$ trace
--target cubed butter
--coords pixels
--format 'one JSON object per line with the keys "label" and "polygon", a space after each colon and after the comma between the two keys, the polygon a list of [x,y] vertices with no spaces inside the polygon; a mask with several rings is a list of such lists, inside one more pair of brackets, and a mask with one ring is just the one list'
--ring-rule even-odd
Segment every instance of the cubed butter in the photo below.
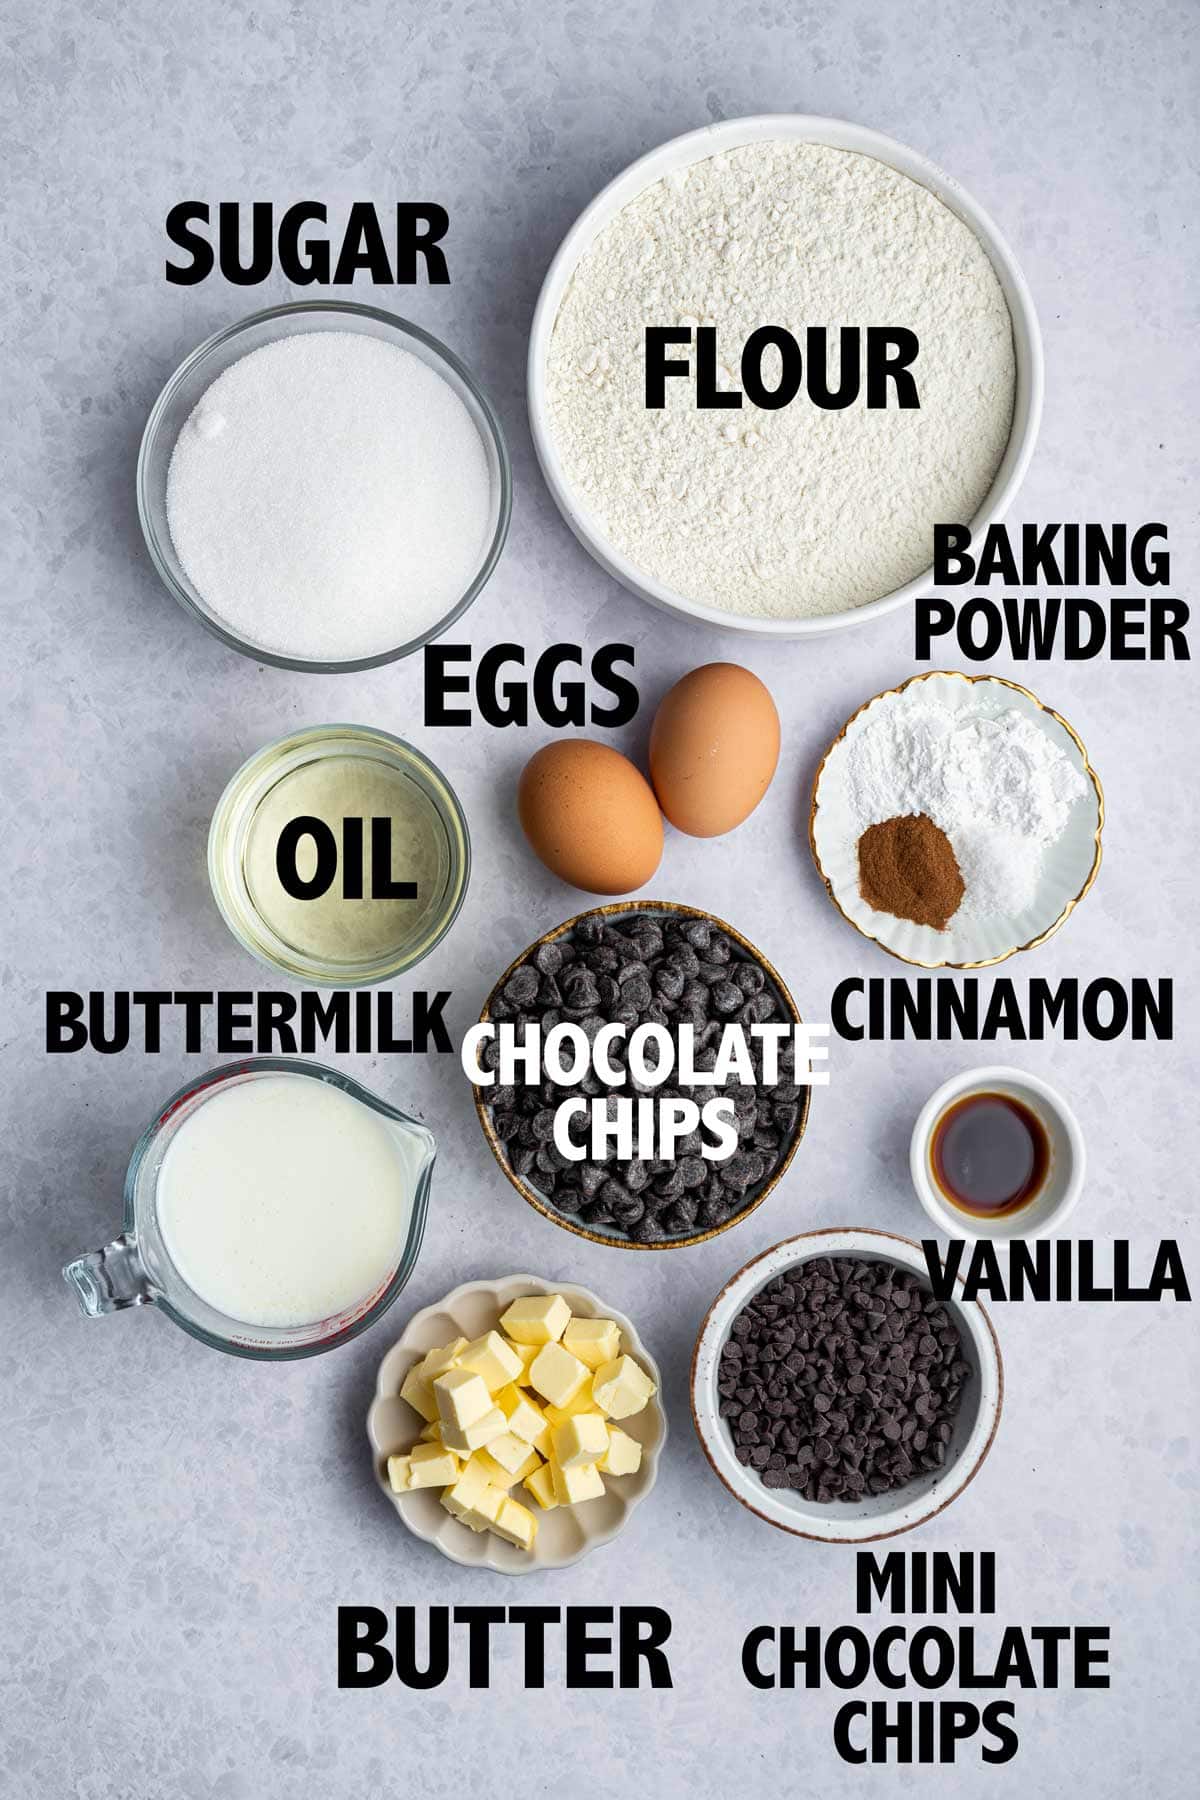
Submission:
{"label": "cubed butter", "polygon": [[462,1469],[456,1481],[443,1492],[442,1505],[455,1516],[461,1518],[489,1485],[485,1472],[473,1456]]}
{"label": "cubed butter", "polygon": [[522,1550],[529,1550],[532,1546],[538,1527],[537,1519],[528,1509],[510,1496],[506,1496],[492,1528],[494,1533]]}
{"label": "cubed butter", "polygon": [[542,1464],[524,1480],[523,1485],[532,1495],[543,1511],[553,1510],[559,1504],[555,1492],[553,1472],[549,1462]]}
{"label": "cubed butter", "polygon": [[443,1426],[451,1426],[460,1431],[480,1419],[492,1409],[493,1403],[490,1392],[482,1376],[473,1371],[462,1368],[455,1368],[436,1378],[433,1385],[434,1396]]}
{"label": "cubed butter", "polygon": [[432,1391],[431,1383],[423,1376],[421,1365],[417,1362],[409,1371],[400,1389],[400,1395],[427,1423],[438,1417],[438,1407]]}
{"label": "cubed butter", "polygon": [[621,1476],[635,1473],[640,1467],[642,1456],[642,1445],[618,1426],[610,1425],[608,1429],[608,1443],[605,1452],[597,1461],[597,1467],[604,1473],[614,1476]]}
{"label": "cubed butter", "polygon": [[565,1330],[562,1340],[564,1347],[594,1371],[618,1356],[620,1348],[620,1331],[615,1321],[608,1319],[596,1319],[573,1316]]}
{"label": "cubed butter", "polygon": [[593,1393],[593,1381],[590,1375],[583,1386],[566,1406],[558,1406],[548,1403],[545,1409],[545,1415],[551,1426],[561,1425],[569,1418],[587,1412],[597,1410]]}
{"label": "cubed butter", "polygon": [[458,1357],[458,1367],[480,1374],[490,1392],[494,1394],[524,1373],[524,1363],[516,1353],[508,1348],[503,1337],[494,1330],[467,1344]]}
{"label": "cubed butter", "polygon": [[518,1343],[506,1337],[504,1340],[508,1348],[512,1350],[522,1361],[523,1373],[514,1379],[517,1385],[527,1385],[529,1368],[540,1347],[536,1344]]}
{"label": "cubed butter", "polygon": [[514,1301],[501,1317],[500,1324],[509,1337],[517,1342],[542,1346],[561,1338],[571,1317],[570,1310],[562,1295],[524,1297]]}
{"label": "cubed butter", "polygon": [[479,1419],[460,1429],[444,1423],[442,1430],[442,1444],[460,1457],[468,1457],[475,1451],[486,1447],[507,1429],[505,1418],[498,1408],[493,1407]]}
{"label": "cubed butter", "polygon": [[431,1383],[437,1377],[447,1372],[454,1367],[462,1351],[466,1349],[468,1340],[460,1336],[450,1344],[430,1350],[421,1366],[421,1372],[424,1378]]}
{"label": "cubed butter", "polygon": [[608,1427],[599,1414],[592,1412],[571,1417],[553,1428],[553,1453],[558,1466],[564,1471],[578,1464],[597,1463],[608,1449]]}
{"label": "cubed butter", "polygon": [[387,1458],[387,1472],[389,1484],[393,1492],[398,1494],[408,1491],[410,1479],[411,1459],[407,1454],[395,1454]]}
{"label": "cubed butter", "polygon": [[477,1460],[490,1485],[506,1491],[516,1483],[516,1476],[503,1468],[503,1466],[492,1458],[487,1450],[479,1450],[473,1454],[471,1461]]}
{"label": "cubed butter", "polygon": [[559,1505],[574,1505],[602,1496],[605,1490],[603,1480],[594,1464],[586,1463],[574,1464],[564,1469],[552,1456],[547,1466],[551,1469],[555,1495]]}
{"label": "cubed butter", "polygon": [[537,1456],[528,1443],[517,1437],[510,1431],[505,1431],[487,1445],[487,1452],[516,1479],[522,1479],[537,1464]]}
{"label": "cubed butter", "polygon": [[429,1487],[452,1485],[456,1481],[460,1467],[459,1459],[450,1451],[437,1443],[418,1443],[411,1453],[408,1485],[410,1490]]}
{"label": "cubed butter", "polygon": [[509,1431],[535,1448],[547,1429],[547,1417],[535,1400],[520,1390],[515,1384],[511,1384],[496,1395],[496,1404],[506,1417]]}
{"label": "cubed butter", "polygon": [[490,1451],[486,1450],[476,1453],[488,1459],[492,1472],[489,1477],[493,1484],[510,1491],[543,1466],[542,1460],[536,1453],[529,1451],[516,1470],[510,1470],[490,1456]]}
{"label": "cubed butter", "polygon": [[[426,1422],[410,1452],[387,1458],[388,1481],[396,1494],[438,1486],[444,1508],[475,1533],[489,1531],[526,1552],[535,1544],[539,1513],[603,1497],[606,1477],[633,1474],[640,1466],[643,1451],[636,1439],[608,1421],[641,1411],[656,1391],[654,1381],[621,1349],[622,1333],[613,1319],[573,1318],[564,1295],[554,1294],[514,1300],[493,1329],[468,1342],[460,1337],[433,1350],[410,1369],[401,1393]],[[518,1482],[529,1497],[529,1506],[512,1497]]]}
{"label": "cubed butter", "polygon": [[479,1495],[461,1516],[462,1522],[475,1532],[480,1532],[494,1527],[507,1498],[506,1491],[486,1483]]}
{"label": "cubed butter", "polygon": [[542,1347],[530,1368],[530,1381],[534,1389],[553,1405],[565,1408],[589,1379],[588,1368],[556,1341],[549,1341]]}
{"label": "cubed butter", "polygon": [[622,1418],[636,1413],[643,1409],[656,1390],[654,1382],[627,1354],[605,1363],[596,1373],[593,1382],[593,1395],[596,1404],[612,1418]]}

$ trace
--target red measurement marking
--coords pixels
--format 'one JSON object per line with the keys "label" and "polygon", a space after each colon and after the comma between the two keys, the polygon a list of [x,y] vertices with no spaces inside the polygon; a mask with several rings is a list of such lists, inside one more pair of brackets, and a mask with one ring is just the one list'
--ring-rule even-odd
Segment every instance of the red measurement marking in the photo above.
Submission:
{"label": "red measurement marking", "polygon": [[199,1094],[231,1078],[231,1070],[216,1071],[206,1079],[202,1080],[182,1094],[160,1115],[157,1122],[159,1126],[163,1125],[181,1109]]}

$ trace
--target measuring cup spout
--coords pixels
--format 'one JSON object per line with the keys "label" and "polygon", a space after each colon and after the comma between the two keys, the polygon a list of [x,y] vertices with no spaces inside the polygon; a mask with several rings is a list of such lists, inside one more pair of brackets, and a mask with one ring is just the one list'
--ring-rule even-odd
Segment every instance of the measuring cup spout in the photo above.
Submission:
{"label": "measuring cup spout", "polygon": [[82,1312],[89,1317],[98,1317],[131,1307],[154,1303],[156,1295],[152,1288],[135,1239],[127,1233],[102,1248],[79,1257],[63,1268],[63,1278],[74,1291]]}

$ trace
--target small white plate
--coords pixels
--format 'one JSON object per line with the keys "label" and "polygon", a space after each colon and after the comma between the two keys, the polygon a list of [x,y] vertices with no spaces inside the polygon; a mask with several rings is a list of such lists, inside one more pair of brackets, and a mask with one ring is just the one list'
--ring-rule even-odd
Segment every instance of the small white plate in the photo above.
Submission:
{"label": "small white plate", "polygon": [[[1037,1076],[1007,1066],[985,1066],[954,1076],[935,1091],[917,1118],[910,1145],[910,1169],[915,1189],[924,1209],[937,1228],[951,1238],[1002,1240],[1037,1237],[1060,1231],[1077,1203],[1085,1183],[1086,1155],[1083,1133],[1073,1112],[1059,1092]],[[1006,1093],[1028,1107],[1043,1124],[1049,1141],[1050,1161],[1042,1187],[1032,1200],[1014,1213],[990,1219],[960,1211],[945,1198],[933,1178],[930,1161],[931,1138],[938,1119],[952,1103],[974,1093]]]}
{"label": "small white plate", "polygon": [[[458,1286],[439,1303],[416,1314],[381,1363],[367,1425],[377,1480],[410,1531],[456,1563],[515,1576],[568,1565],[616,1537],[655,1484],[658,1460],[667,1437],[667,1421],[661,1398],[661,1372],[627,1317],[586,1289],[520,1274]],[[427,1489],[396,1495],[389,1486],[386,1470],[387,1456],[408,1450],[426,1423],[398,1393],[411,1366],[428,1352],[461,1336],[472,1339],[496,1327],[499,1317],[516,1297],[562,1293],[574,1315],[614,1319],[622,1333],[622,1348],[650,1374],[659,1391],[641,1412],[621,1421],[621,1428],[642,1445],[642,1462],[636,1474],[606,1479],[604,1496],[573,1507],[559,1507],[544,1514],[530,1498],[539,1527],[532,1551],[523,1551],[490,1532],[475,1534],[442,1507],[438,1489]]]}
{"label": "small white plate", "polygon": [[692,1406],[694,1423],[711,1466],[735,1498],[762,1519],[794,1535],[832,1543],[861,1543],[895,1535],[927,1522],[959,1496],[978,1471],[996,1435],[1002,1406],[1004,1383],[1000,1351],[990,1319],[979,1302],[953,1299],[944,1303],[960,1333],[964,1357],[971,1367],[944,1465],[889,1493],[819,1506],[794,1490],[766,1488],[757,1475],[737,1462],[732,1434],[719,1413],[718,1377],[721,1352],[733,1325],[746,1303],[774,1277],[806,1261],[824,1257],[890,1262],[928,1278],[921,1246],[906,1238],[870,1229],[826,1229],[785,1240],[746,1265],[720,1292],[701,1328],[692,1364]]}
{"label": "small white plate", "polygon": [[[986,966],[1041,943],[1058,929],[1091,886],[1100,867],[1104,807],[1102,789],[1083,744],[1068,722],[1020,685],[995,677],[930,671],[874,697],[854,713],[823,758],[815,780],[810,819],[810,842],[814,859],[834,905],[858,931],[900,959],[926,968]],[[888,711],[929,701],[950,709],[984,709],[994,715],[1013,708],[1027,714],[1086,778],[1090,790],[1074,804],[1061,838],[1047,851],[1034,901],[1023,912],[951,919],[943,932],[874,910],[860,894],[857,846],[858,831],[851,812],[848,789],[849,752],[857,736]]]}

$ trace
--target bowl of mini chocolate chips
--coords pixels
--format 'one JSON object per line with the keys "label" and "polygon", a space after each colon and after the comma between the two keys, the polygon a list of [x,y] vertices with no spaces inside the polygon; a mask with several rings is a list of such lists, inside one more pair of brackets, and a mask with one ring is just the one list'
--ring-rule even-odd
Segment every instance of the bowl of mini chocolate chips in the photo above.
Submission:
{"label": "bowl of mini chocolate chips", "polygon": [[[577,1081],[503,1081],[498,1039],[484,1038],[477,1059],[493,1084],[476,1087],[476,1105],[484,1135],[506,1177],[528,1203],[559,1226],[594,1242],[634,1249],[675,1249],[708,1241],[759,1207],[783,1177],[804,1134],[811,1100],[806,1067],[798,1072],[792,1030],[802,1023],[794,1001],[774,968],[738,930],[705,912],[678,902],[615,902],[572,917],[531,944],[499,977],[480,1016],[482,1025],[511,1023],[518,1044],[538,1025],[543,1045],[556,1026],[570,1021],[592,1045],[606,1024],[625,1028],[605,1035],[605,1054],[622,1080],[608,1083],[590,1066]],[[653,1086],[628,1069],[628,1039],[642,1025],[658,1026],[664,1042],[679,1046],[681,1025],[691,1026],[689,1053],[696,1069],[716,1072],[729,1025],[742,1026],[752,1069],[704,1087],[687,1084],[680,1068]],[[652,1101],[635,1122],[635,1154],[570,1157],[554,1143],[555,1118],[565,1100],[632,1105]],[[662,1101],[723,1099],[730,1101],[737,1145],[717,1160],[702,1154],[714,1141],[702,1125],[683,1134],[665,1156],[661,1141],[641,1155],[645,1134],[659,1125]],[[774,1066],[754,1026],[776,1026]],[[572,1145],[589,1142],[586,1121],[572,1127]]]}
{"label": "bowl of mini chocolate chips", "polygon": [[701,1327],[692,1364],[692,1415],[703,1449],[724,1487],[758,1517],[795,1535],[828,1542],[861,1543],[901,1533],[926,1522],[958,1497],[978,1472],[996,1436],[1003,1398],[1003,1367],[994,1329],[981,1304],[961,1298],[961,1278],[948,1298],[933,1295],[921,1247],[907,1238],[869,1229],[820,1230],[786,1240],[747,1264],[721,1291]]}

